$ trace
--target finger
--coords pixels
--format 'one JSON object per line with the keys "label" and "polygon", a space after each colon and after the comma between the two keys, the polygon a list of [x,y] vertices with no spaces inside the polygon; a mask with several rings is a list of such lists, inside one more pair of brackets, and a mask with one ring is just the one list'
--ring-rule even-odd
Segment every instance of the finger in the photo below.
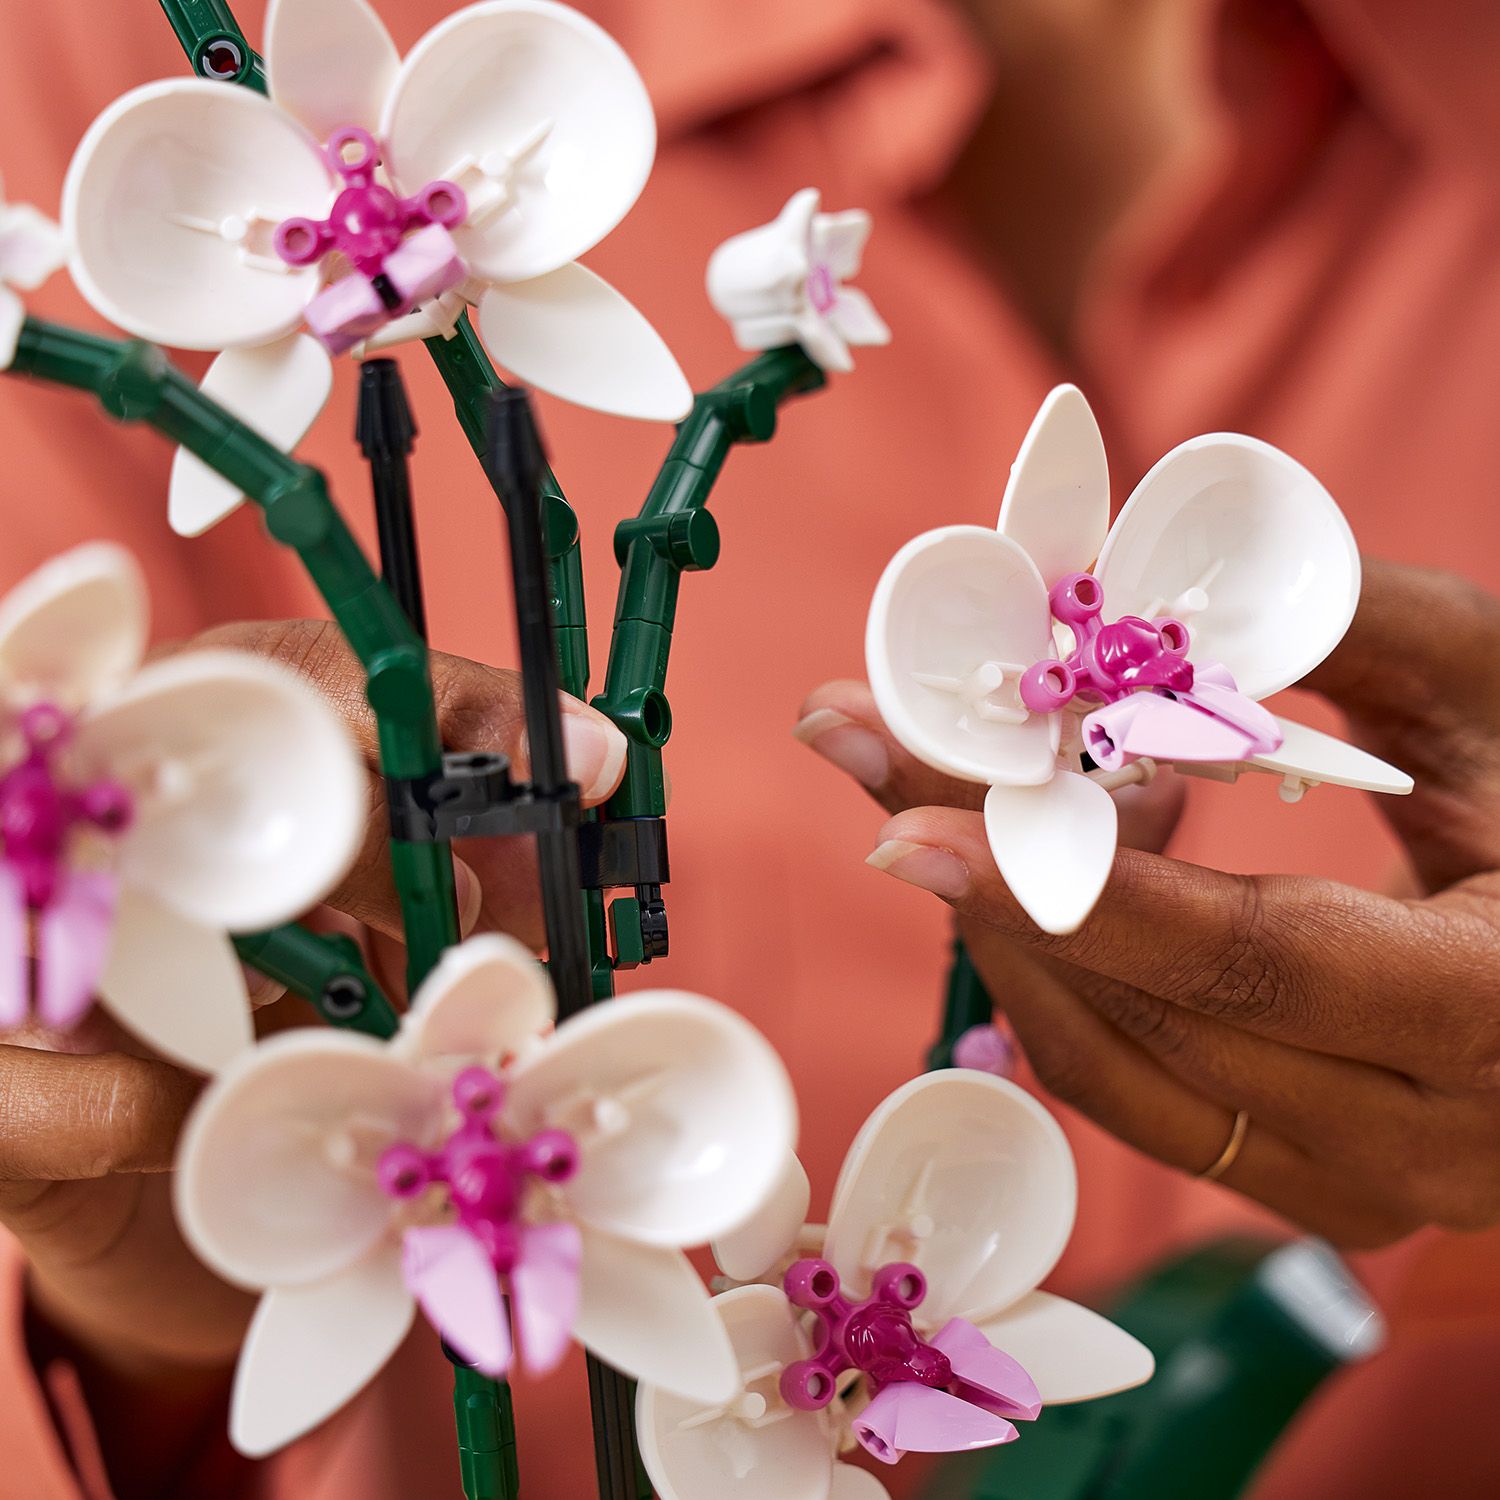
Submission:
{"label": "finger", "polygon": [[1359,607],[1342,644],[1302,683],[1333,701],[1348,717],[1351,735],[1360,745],[1412,774],[1416,784],[1410,797],[1380,797],[1379,806],[1404,840],[1427,889],[1438,889],[1500,864],[1500,599],[1448,572],[1373,561],[1366,563]]}
{"label": "finger", "polygon": [[[1027,953],[987,926],[967,919],[960,924],[970,955],[991,992],[1005,996],[1005,1012],[1039,1078],[1052,1093],[1134,1148],[1191,1175],[1200,1175],[1216,1162],[1229,1139],[1238,1105],[1210,1097],[1180,1081],[1140,1046],[1124,1036],[1072,994]],[[1343,1246],[1385,1244],[1409,1227],[1366,1202],[1267,1125],[1253,1124],[1238,1156],[1219,1181]]]}
{"label": "finger", "polygon": [[[203,1082],[161,1061],[122,1054],[74,1055],[6,1045],[0,1047],[0,1184],[12,1186],[100,1178],[115,1173],[168,1171],[181,1125]],[[0,1185],[0,1209],[4,1206],[6,1187]]]}
{"label": "finger", "polygon": [[[364,696],[365,672],[336,628],[327,622],[299,621],[228,625],[199,638],[197,643],[251,651],[286,663],[307,677],[335,704],[372,768],[378,761],[378,728]],[[441,653],[432,653],[432,672],[440,733],[447,750],[497,752],[510,758],[520,778],[527,774],[524,707],[519,676]],[[464,858],[478,887],[479,924],[488,930],[508,930],[535,946],[542,937],[533,840],[519,838],[478,841],[464,845]],[[366,838],[354,865],[327,903],[376,931],[398,938],[403,931],[400,907],[389,866],[388,825],[383,781],[371,774]],[[627,748],[624,736],[604,715],[568,695],[560,695],[569,772],[579,783],[585,806],[596,806],[613,793],[623,775]],[[475,905],[468,891],[461,891],[461,904]]]}
{"label": "finger", "polygon": [[1444,898],[1410,904],[1329,882],[1304,878],[1235,876],[1125,848],[1118,852],[1109,882],[1089,919],[1074,934],[1043,934],[1019,907],[995,867],[980,814],[924,807],[900,815],[885,826],[869,863],[947,900],[955,909],[1038,951],[1259,1035],[1404,1072],[1430,1083],[1472,1082],[1475,1067],[1495,1053],[1493,1008],[1474,999],[1494,993],[1500,948],[1493,919]]}
{"label": "finger", "polygon": [[[794,737],[864,786],[886,810],[894,813],[920,806],[946,806],[974,810],[982,808],[987,787],[947,776],[916,759],[888,732],[866,683],[841,679],[819,687],[804,702]],[[1163,774],[1144,785],[1124,786],[1114,793],[1120,824],[1120,842],[1130,847],[1164,848],[1179,819],[1184,799],[1184,784],[1175,776]]]}

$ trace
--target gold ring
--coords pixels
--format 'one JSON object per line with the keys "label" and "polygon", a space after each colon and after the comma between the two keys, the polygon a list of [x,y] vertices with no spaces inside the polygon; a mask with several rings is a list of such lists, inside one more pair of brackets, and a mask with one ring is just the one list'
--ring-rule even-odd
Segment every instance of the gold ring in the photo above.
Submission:
{"label": "gold ring", "polygon": [[1213,1164],[1199,1175],[1200,1180],[1213,1182],[1220,1179],[1236,1161],[1245,1142],[1250,1124],[1249,1111],[1239,1110],[1235,1115],[1230,1136],[1223,1150]]}

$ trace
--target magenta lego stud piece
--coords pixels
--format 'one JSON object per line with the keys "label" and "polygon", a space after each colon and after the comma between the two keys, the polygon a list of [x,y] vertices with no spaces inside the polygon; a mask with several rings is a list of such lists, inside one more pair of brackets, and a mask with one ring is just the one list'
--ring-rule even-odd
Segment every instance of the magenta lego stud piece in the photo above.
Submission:
{"label": "magenta lego stud piece", "polygon": [[334,282],[310,302],[305,316],[310,329],[331,352],[341,353],[379,330],[385,324],[463,283],[468,271],[448,232],[463,222],[468,212],[464,191],[451,182],[434,180],[409,199],[399,197],[376,179],[381,157],[376,140],[364,129],[351,127],[335,132],[324,150],[329,166],[346,184],[325,221],[293,217],[277,226],[274,249],[284,262],[297,267],[311,266],[336,251],[355,269]]}
{"label": "magenta lego stud piece", "polygon": [[952,1048],[952,1063],[957,1067],[1005,1078],[1013,1078],[1017,1065],[1017,1051],[1015,1043],[1009,1035],[994,1024],[984,1023],[971,1027],[959,1036]]}
{"label": "magenta lego stud piece", "polygon": [[782,1283],[790,1303],[815,1315],[822,1333],[816,1354],[786,1366],[780,1378],[780,1394],[790,1407],[803,1411],[823,1410],[833,1399],[839,1377],[852,1369],[864,1375],[872,1401],[852,1427],[861,1445],[884,1462],[895,1462],[905,1450],[948,1451],[1011,1440],[1016,1435],[1011,1418],[1033,1419],[1042,1405],[1034,1384],[1019,1363],[992,1346],[976,1326],[953,1318],[929,1341],[918,1332],[911,1316],[927,1295],[926,1279],[916,1265],[889,1263],[874,1273],[869,1297],[858,1302],[844,1294],[837,1270],[827,1260],[810,1258],[794,1263]]}
{"label": "magenta lego stud piece", "polygon": [[72,721],[62,710],[44,703],[33,705],[20,716],[19,727],[24,746],[23,759],[0,777],[0,882],[9,910],[5,919],[23,940],[27,926],[33,929],[31,947],[38,957],[33,981],[38,1014],[47,1025],[70,1027],[87,1009],[107,957],[116,898],[116,878],[105,870],[70,870],[69,857],[76,832],[90,830],[114,838],[128,830],[134,809],[129,791],[117,781],[102,780],[80,788],[70,786],[57,761],[72,736]]}

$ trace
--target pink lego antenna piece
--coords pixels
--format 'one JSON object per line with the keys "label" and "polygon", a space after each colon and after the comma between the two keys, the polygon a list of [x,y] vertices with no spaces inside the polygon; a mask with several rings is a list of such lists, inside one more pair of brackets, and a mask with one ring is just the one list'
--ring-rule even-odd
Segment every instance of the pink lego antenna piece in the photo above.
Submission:
{"label": "pink lego antenna piece", "polygon": [[[556,1186],[575,1174],[580,1160],[573,1138],[561,1130],[543,1130],[517,1146],[498,1139],[493,1128],[506,1096],[504,1081],[483,1067],[470,1067],[456,1075],[452,1098],[463,1120],[438,1151],[429,1153],[404,1142],[384,1151],[377,1170],[382,1189],[392,1197],[412,1200],[434,1184],[446,1185],[456,1224],[407,1230],[402,1272],[409,1288],[447,1341],[488,1374],[502,1375],[511,1358],[509,1333],[502,1344],[495,1332],[491,1303],[499,1306],[503,1280],[518,1303],[518,1322],[528,1369],[541,1374],[557,1366],[566,1351],[578,1307],[581,1236],[573,1224],[531,1225],[521,1218],[526,1189],[534,1181]],[[482,1271],[484,1289],[477,1293],[474,1284]]]}
{"label": "pink lego antenna piece", "polygon": [[[784,1275],[784,1291],[793,1305],[815,1314],[822,1334],[815,1355],[789,1364],[780,1375],[781,1396],[794,1410],[815,1411],[827,1407],[836,1392],[838,1377],[850,1369],[863,1372],[874,1399],[853,1429],[862,1444],[884,1462],[894,1462],[904,1450],[950,1451],[1008,1441],[1016,1431],[999,1413],[1030,1421],[1041,1407],[1035,1384],[1017,1362],[990,1346],[979,1329],[958,1319],[950,1320],[936,1340],[925,1340],[914,1327],[911,1315],[927,1295],[926,1279],[916,1265],[889,1263],[874,1273],[870,1297],[858,1302],[844,1294],[836,1268],[827,1260],[811,1258],[796,1262]],[[941,1402],[906,1400],[917,1389],[944,1397]]]}
{"label": "pink lego antenna piece", "polygon": [[324,151],[329,166],[346,184],[325,220],[291,218],[278,225],[273,241],[278,256],[289,265],[306,268],[337,252],[354,268],[351,274],[339,278],[310,302],[305,316],[309,328],[331,353],[341,353],[372,335],[390,321],[462,284],[469,272],[448,231],[464,222],[469,208],[464,191],[450,181],[432,181],[411,197],[401,198],[376,179],[381,160],[378,144],[366,130],[351,126],[333,133]]}

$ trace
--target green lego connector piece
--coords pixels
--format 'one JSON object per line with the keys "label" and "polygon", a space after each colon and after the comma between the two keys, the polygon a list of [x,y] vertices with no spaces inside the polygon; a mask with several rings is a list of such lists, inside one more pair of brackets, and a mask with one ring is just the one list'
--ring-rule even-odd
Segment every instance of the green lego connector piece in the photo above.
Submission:
{"label": "green lego connector piece", "polygon": [[[322,473],[287,456],[204,394],[154,346],[105,338],[34,319],[25,320],[10,372],[93,392],[107,412],[121,421],[142,421],[200,457],[261,507],[271,536],[295,550],[366,671],[366,694],[377,719],[381,770],[392,779],[419,780],[442,773],[442,758],[426,647],[363,554],[331,500]],[[458,935],[451,855],[445,843],[413,844],[391,841],[393,871],[403,911],[409,958],[408,979],[413,990]]]}
{"label": "green lego connector piece", "polygon": [[697,396],[638,515],[617,527],[613,544],[622,575],[604,687],[592,703],[616,722],[630,741],[625,781],[606,807],[610,818],[659,817],[665,813],[665,786],[661,750],[672,732],[671,710],[665,687],[681,573],[711,569],[719,560],[720,540],[717,525],[705,507],[729,453],[736,444],[767,441],[774,433],[781,401],[823,386],[824,373],[796,346],[765,352],[712,389]]}
{"label": "green lego connector piece", "polygon": [[1331,1249],[1307,1239],[1280,1246],[1240,1238],[1210,1245],[1169,1264],[1127,1289],[1106,1312],[1154,1351],[1158,1368],[1151,1383],[1106,1400],[1046,1409],[1036,1423],[1024,1425],[1017,1443],[949,1463],[925,1492],[926,1500],[1233,1500],[1247,1489],[1271,1448],[1307,1399],[1337,1370],[1379,1347],[1380,1317]]}
{"label": "green lego connector piece", "polygon": [[393,1037],[398,1025],[398,1015],[365,966],[358,944],[345,934],[318,935],[294,923],[268,931],[236,937],[233,942],[242,961],[314,1004],[328,1023],[383,1039]]}
{"label": "green lego connector piece", "polygon": [[160,0],[161,7],[177,36],[195,72],[206,79],[242,84],[264,94],[268,91],[263,61],[251,47],[228,5],[221,0]]}
{"label": "green lego connector piece", "polygon": [[973,1027],[990,1023],[994,1014],[993,1001],[973,965],[961,938],[955,936],[952,947],[952,958],[946,989],[943,1019],[939,1037],[928,1053],[926,1064],[929,1072],[953,1067],[953,1049],[958,1040]]}
{"label": "green lego connector piece", "polygon": [[519,1494],[519,1475],[513,1403],[509,1386],[495,1381],[462,1364],[455,1362],[453,1399],[463,1487],[467,1500],[510,1500]]}

